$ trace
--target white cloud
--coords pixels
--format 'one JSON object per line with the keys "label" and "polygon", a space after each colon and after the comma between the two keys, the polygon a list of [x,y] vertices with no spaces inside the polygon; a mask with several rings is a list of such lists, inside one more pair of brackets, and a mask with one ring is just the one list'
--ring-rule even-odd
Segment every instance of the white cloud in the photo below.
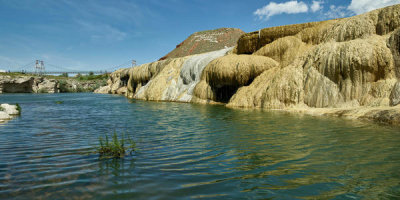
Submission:
{"label": "white cloud", "polygon": [[253,13],[261,19],[268,19],[272,16],[281,14],[285,13],[288,14],[307,13],[308,11],[308,7],[304,2],[300,1],[301,2],[295,1],[290,1],[283,3],[279,3],[271,2],[267,5],[257,10]]}
{"label": "white cloud", "polygon": [[324,14],[325,18],[328,19],[343,18],[349,16],[349,13],[346,7],[344,6],[339,6],[331,5],[329,11],[328,11],[325,13]]}
{"label": "white cloud", "polygon": [[322,4],[324,3],[321,1],[313,1],[312,6],[311,4],[311,8],[310,6],[312,12],[316,12],[324,8],[323,7]]}
{"label": "white cloud", "polygon": [[400,3],[400,0],[352,0],[350,6],[349,4],[348,9],[356,14],[360,14],[376,9],[381,8],[392,5]]}
{"label": "white cloud", "polygon": [[108,24],[100,23],[93,23],[86,21],[80,20],[75,21],[80,25],[81,30],[88,32],[90,35],[91,40],[95,42],[111,42],[120,41],[124,40],[127,36],[127,33],[120,30]]}

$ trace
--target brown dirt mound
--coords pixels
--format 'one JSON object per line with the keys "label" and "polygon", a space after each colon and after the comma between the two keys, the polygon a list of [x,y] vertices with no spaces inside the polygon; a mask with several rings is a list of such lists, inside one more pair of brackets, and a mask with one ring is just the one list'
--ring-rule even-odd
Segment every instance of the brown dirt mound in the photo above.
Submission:
{"label": "brown dirt mound", "polygon": [[177,45],[175,49],[159,60],[164,60],[168,58],[175,58],[182,57],[190,55],[205,53],[222,49],[226,47],[230,47],[235,46],[240,36],[245,33],[242,30],[234,28],[222,28],[218,29],[199,32],[194,33],[181,43]]}

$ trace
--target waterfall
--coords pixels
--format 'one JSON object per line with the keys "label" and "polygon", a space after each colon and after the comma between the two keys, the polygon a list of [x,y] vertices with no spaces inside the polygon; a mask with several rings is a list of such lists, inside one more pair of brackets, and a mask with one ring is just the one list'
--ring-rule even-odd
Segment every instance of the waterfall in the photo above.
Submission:
{"label": "waterfall", "polygon": [[182,65],[179,76],[176,82],[174,79],[169,86],[165,89],[161,100],[186,102],[190,102],[192,98],[194,87],[199,83],[201,74],[206,66],[213,60],[220,57],[224,56],[229,51],[233,49],[233,47],[227,48],[220,50],[202,54],[190,56]]}

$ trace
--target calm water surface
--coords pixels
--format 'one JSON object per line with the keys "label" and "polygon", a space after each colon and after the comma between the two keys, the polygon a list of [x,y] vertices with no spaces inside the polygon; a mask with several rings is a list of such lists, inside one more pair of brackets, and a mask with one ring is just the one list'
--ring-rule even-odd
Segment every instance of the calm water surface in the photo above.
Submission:
{"label": "calm water surface", "polygon": [[[334,118],[303,116],[278,112],[245,111],[228,109],[222,106],[199,105],[175,103],[161,103],[130,100],[120,96],[89,94],[22,94],[8,95],[1,94],[0,102],[19,103],[23,110],[21,116],[0,126],[0,199],[400,199],[400,128]],[[114,131],[127,133],[136,140],[139,151],[132,156],[121,159],[99,159],[98,155],[89,153],[98,141],[98,137]],[[55,102],[64,101],[63,105]]]}

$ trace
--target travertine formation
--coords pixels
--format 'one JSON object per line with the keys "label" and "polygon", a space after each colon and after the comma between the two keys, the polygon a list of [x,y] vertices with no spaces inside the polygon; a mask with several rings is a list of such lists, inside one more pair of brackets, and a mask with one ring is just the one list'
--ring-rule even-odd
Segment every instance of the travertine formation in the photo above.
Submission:
{"label": "travertine formation", "polygon": [[[369,119],[382,122],[400,124],[400,5],[394,5],[349,18],[269,28],[242,35],[239,39],[235,48],[231,51],[226,50],[222,56],[216,52],[196,55],[207,61],[199,63],[190,60],[200,59],[193,56],[163,60],[129,69],[129,76],[127,97],[160,101],[178,101],[202,103],[225,103],[229,107],[255,108],[266,109],[281,109],[312,114],[325,114]],[[184,85],[191,82],[190,86]],[[181,91],[191,91],[187,93]]]}

